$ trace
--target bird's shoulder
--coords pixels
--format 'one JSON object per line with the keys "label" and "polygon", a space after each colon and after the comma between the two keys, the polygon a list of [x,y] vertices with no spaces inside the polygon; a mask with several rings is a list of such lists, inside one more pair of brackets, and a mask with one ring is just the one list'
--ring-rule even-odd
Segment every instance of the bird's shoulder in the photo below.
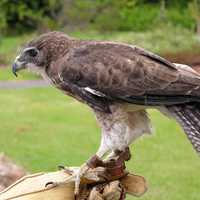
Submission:
{"label": "bird's shoulder", "polygon": [[110,62],[115,61],[121,62],[126,61],[136,62],[139,60],[143,61],[141,62],[149,61],[153,62],[155,64],[161,64],[173,70],[176,70],[176,66],[174,64],[167,60],[149,51],[135,45],[131,45],[123,43],[118,42],[104,41],[79,41],[70,51],[66,54],[66,58],[79,60],[82,62],[90,60],[90,62],[98,62],[96,61],[104,62],[102,61],[108,62],[108,59]]}
{"label": "bird's shoulder", "polygon": [[146,84],[149,88],[151,84],[151,86],[156,88],[163,84],[165,85],[172,81],[176,80],[178,75],[176,66],[172,63],[150,52],[136,46],[128,45],[122,43],[108,42],[104,42],[86,41],[88,42],[81,43],[72,48],[57,64],[57,66],[60,66],[60,73],[65,81],[69,81],[78,84],[82,87],[94,86],[92,87],[97,89],[97,85],[102,87],[109,88],[114,88],[117,90],[121,91],[122,85],[127,87],[131,85],[134,87],[140,85],[139,88],[143,90]]}

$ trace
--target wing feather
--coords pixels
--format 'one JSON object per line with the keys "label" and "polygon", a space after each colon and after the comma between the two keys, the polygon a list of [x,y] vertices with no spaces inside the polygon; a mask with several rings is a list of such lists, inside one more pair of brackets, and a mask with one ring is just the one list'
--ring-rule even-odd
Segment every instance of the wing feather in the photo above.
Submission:
{"label": "wing feather", "polygon": [[63,80],[65,82],[74,84],[81,88],[89,88],[94,91],[110,99],[129,102],[131,103],[144,104],[159,105],[164,104],[164,105],[180,103],[191,101],[192,98],[198,99],[199,96],[193,92],[196,88],[200,86],[200,76],[196,73],[185,70],[156,55],[137,47],[122,44],[106,42],[95,42],[72,49],[66,56],[66,57],[59,62],[59,73]]}

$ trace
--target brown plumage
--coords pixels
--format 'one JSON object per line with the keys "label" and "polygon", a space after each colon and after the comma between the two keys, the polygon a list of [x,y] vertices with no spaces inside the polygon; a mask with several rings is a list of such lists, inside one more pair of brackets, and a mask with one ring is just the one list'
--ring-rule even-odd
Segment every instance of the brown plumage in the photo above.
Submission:
{"label": "brown plumage", "polygon": [[200,153],[200,75],[187,66],[174,64],[156,55],[138,47],[120,43],[110,42],[88,41],[74,39],[69,37],[63,33],[57,32],[52,32],[43,35],[32,41],[23,49],[21,53],[16,59],[13,69],[14,73],[20,69],[27,68],[40,72],[42,76],[67,94],[87,104],[93,109],[102,128],[102,137],[101,146],[96,154],[100,159],[108,151],[116,152],[116,150],[124,151],[135,139],[144,133],[151,132],[148,118],[146,114],[145,109],[149,107],[153,107],[174,117],[183,128],[195,149]]}

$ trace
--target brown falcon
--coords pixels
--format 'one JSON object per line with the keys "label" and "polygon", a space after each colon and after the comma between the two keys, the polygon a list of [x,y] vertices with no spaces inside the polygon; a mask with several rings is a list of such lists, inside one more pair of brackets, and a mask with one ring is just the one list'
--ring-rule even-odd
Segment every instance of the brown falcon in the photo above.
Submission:
{"label": "brown falcon", "polygon": [[48,81],[63,92],[88,105],[92,108],[102,129],[102,135],[100,147],[95,155],[85,164],[80,169],[75,175],[77,188],[81,177],[88,168],[97,166],[104,155],[110,152],[111,157],[127,150],[130,144],[145,133],[151,133],[150,121],[146,112],[147,108],[155,108],[173,118],[180,124],[196,151],[200,153],[200,75],[187,66],[174,64],[150,52],[138,47],[121,43],[98,41],[80,40],[72,38],[61,32],[51,32],[42,35],[28,43],[22,50],[13,65],[13,73],[27,68],[40,73],[44,79]]}

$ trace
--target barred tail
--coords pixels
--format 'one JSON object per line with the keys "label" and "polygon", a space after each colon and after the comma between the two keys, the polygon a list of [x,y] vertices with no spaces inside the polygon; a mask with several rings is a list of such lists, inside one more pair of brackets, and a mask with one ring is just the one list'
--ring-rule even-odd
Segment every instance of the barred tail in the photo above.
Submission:
{"label": "barred tail", "polygon": [[189,104],[172,106],[168,107],[168,110],[172,113],[175,118],[179,123],[182,127],[188,138],[192,144],[195,150],[200,154],[200,104],[198,103],[191,103]]}

